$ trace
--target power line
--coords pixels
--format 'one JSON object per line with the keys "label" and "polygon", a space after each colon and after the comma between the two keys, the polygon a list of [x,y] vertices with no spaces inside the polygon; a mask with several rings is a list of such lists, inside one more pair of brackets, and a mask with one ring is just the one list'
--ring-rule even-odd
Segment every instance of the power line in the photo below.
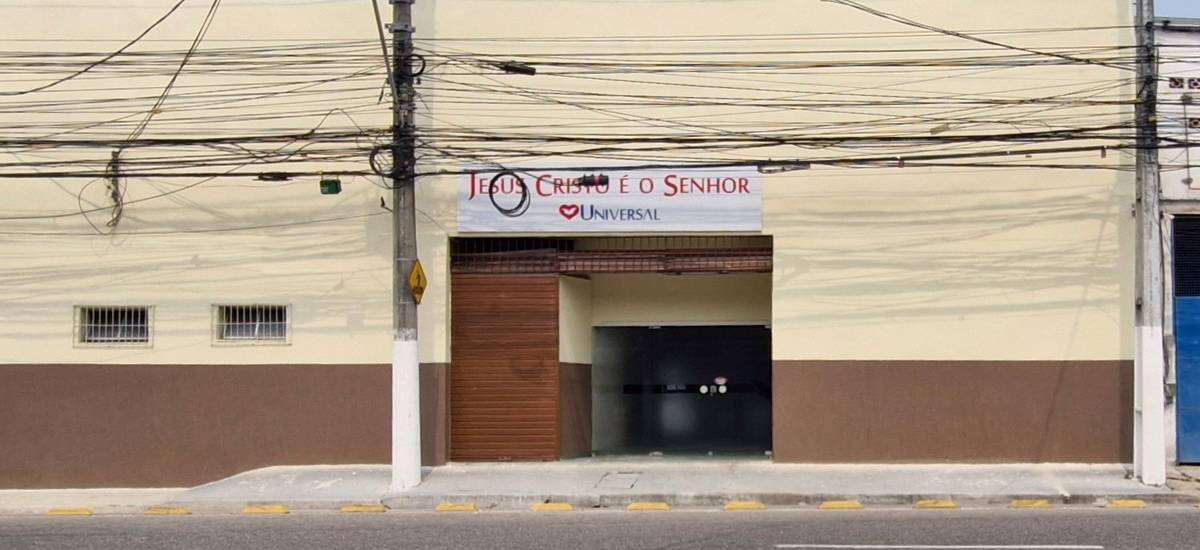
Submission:
{"label": "power line", "polygon": [[127,140],[133,140],[141,136],[155,114],[159,113],[162,106],[171,91],[184,68],[195,53],[215,18],[216,13],[222,0],[213,0],[207,13],[190,47],[181,60],[178,67],[171,77],[152,107],[147,111],[144,119],[130,134]]}
{"label": "power line", "polygon": [[37,92],[48,89],[57,85],[75,78],[113,59],[134,45],[177,10],[186,0],[180,0],[174,5],[167,12],[132,40],[114,52],[99,60],[72,74],[47,84],[41,86],[26,90],[14,92],[0,92],[0,96],[8,96],[23,95]]}
{"label": "power line", "polygon": [[846,6],[898,23],[967,40],[998,47],[1066,60],[1074,63],[1093,64],[1133,72],[1136,68],[1106,63],[1090,59],[1060,54],[1016,46],[929,25],[886,12],[868,7],[852,0],[822,0],[824,1]]}

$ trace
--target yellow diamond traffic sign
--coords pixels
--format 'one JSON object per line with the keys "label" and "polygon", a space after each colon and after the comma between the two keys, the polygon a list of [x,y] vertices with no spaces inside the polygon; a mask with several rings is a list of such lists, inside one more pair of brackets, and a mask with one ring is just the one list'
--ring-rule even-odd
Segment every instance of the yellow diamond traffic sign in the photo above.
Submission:
{"label": "yellow diamond traffic sign", "polygon": [[428,281],[420,261],[416,260],[409,275],[408,280],[412,293],[415,304],[420,304],[424,293],[428,285]]}

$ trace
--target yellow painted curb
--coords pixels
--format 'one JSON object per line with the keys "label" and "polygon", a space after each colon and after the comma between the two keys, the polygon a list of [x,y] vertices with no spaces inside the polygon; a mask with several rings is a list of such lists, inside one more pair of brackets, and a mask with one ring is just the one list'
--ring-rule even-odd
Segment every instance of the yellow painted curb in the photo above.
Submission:
{"label": "yellow painted curb", "polygon": [[1052,507],[1049,501],[1044,499],[1018,499],[1010,501],[1008,507],[1015,509],[1048,509]]}
{"label": "yellow painted curb", "polygon": [[664,502],[635,502],[627,505],[627,510],[633,512],[662,511],[668,511],[671,509],[670,505]]}
{"label": "yellow painted curb", "polygon": [[92,516],[94,513],[91,508],[83,507],[78,508],[53,508],[47,511],[47,515],[52,516]]}
{"label": "yellow painted curb", "polygon": [[383,513],[387,512],[387,508],[381,504],[365,504],[363,505],[349,505],[341,507],[341,512],[346,513]]}
{"label": "yellow painted curb", "polygon": [[286,506],[280,505],[257,505],[255,506],[247,506],[242,510],[243,514],[258,515],[288,514],[289,510]]}
{"label": "yellow painted curb", "polygon": [[858,500],[844,500],[842,501],[826,501],[821,503],[818,509],[825,510],[858,510],[863,508],[863,505]]}
{"label": "yellow painted curb", "polygon": [[1137,509],[1146,508],[1147,504],[1144,500],[1136,499],[1130,499],[1126,500],[1111,500],[1106,503],[1105,508],[1128,509]]}
{"label": "yellow painted curb", "polygon": [[919,509],[957,509],[958,505],[952,500],[919,500],[915,506]]}
{"label": "yellow painted curb", "polygon": [[550,502],[546,503],[538,503],[531,506],[531,510],[535,512],[569,512],[574,511],[574,507],[568,503],[561,503]]}
{"label": "yellow painted curb", "polygon": [[436,512],[477,512],[477,505],[473,502],[468,502],[466,503],[440,503],[435,509]]}
{"label": "yellow painted curb", "polygon": [[724,511],[749,511],[764,510],[767,508],[763,503],[756,501],[732,501],[724,504]]}
{"label": "yellow painted curb", "polygon": [[190,515],[191,513],[190,509],[183,507],[177,507],[157,506],[155,507],[151,507],[144,510],[144,515],[157,516],[163,516]]}

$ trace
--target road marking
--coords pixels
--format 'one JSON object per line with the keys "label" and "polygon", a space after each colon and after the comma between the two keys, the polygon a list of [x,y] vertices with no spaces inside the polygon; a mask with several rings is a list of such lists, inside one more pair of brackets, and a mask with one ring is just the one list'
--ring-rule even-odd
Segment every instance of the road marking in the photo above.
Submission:
{"label": "road marking", "polygon": [[724,511],[752,511],[765,510],[767,507],[762,503],[758,501],[730,501],[724,505]]}
{"label": "road marking", "polygon": [[840,501],[826,501],[821,503],[819,507],[820,510],[861,510],[863,506],[860,501],[854,500],[842,500]]}
{"label": "road marking", "polygon": [[535,512],[569,512],[574,511],[574,508],[571,504],[562,502],[549,502],[545,503],[536,503],[531,506],[531,510]]}
{"label": "road marking", "polygon": [[253,505],[244,507],[242,511],[243,514],[252,515],[271,515],[288,514],[289,510],[288,507],[281,505]]}
{"label": "road marking", "polygon": [[1015,509],[1048,509],[1052,507],[1051,503],[1045,499],[1017,499],[1010,502],[1008,507]]}
{"label": "road marking", "polygon": [[958,505],[952,500],[945,499],[941,500],[919,500],[916,505],[918,509],[957,509]]}
{"label": "road marking", "polygon": [[1109,501],[1105,506],[1106,508],[1129,509],[1135,509],[1146,508],[1147,504],[1144,500],[1136,499],[1119,499]]}
{"label": "road marking", "polygon": [[436,512],[477,512],[478,508],[474,502],[458,503],[445,502],[438,505],[435,509]]}
{"label": "road marking", "polygon": [[648,512],[659,511],[663,512],[668,511],[671,509],[670,505],[664,502],[635,502],[627,505],[627,510],[633,512]]}
{"label": "road marking", "polygon": [[155,506],[157,507],[151,507],[144,510],[144,515],[153,516],[180,515],[190,515],[191,513],[190,509],[183,507]]}
{"label": "road marking", "polygon": [[92,516],[94,512],[91,508],[83,507],[78,508],[53,508],[47,511],[47,515],[54,516]]}
{"label": "road marking", "polygon": [[1104,550],[1105,547],[1096,545],[875,545],[863,544],[859,545],[851,544],[776,544],[776,548],[784,549],[839,550]]}
{"label": "road marking", "polygon": [[346,513],[387,513],[387,508],[381,504],[359,504],[357,505],[349,505],[341,507],[341,512]]}

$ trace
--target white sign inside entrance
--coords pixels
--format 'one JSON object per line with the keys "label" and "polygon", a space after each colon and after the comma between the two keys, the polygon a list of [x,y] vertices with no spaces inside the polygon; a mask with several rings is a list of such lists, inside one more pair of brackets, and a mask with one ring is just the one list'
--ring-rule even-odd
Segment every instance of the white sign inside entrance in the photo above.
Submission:
{"label": "white sign inside entrance", "polygon": [[[529,207],[518,215],[506,215],[496,208],[489,193],[496,172],[468,174],[462,177],[458,192],[458,225],[461,232],[544,232],[563,233],[586,232],[689,232],[712,231],[760,231],[762,227],[762,175],[754,168],[707,169],[582,172],[566,171],[536,171],[519,173],[529,194]],[[513,208],[521,203],[522,187],[513,175],[506,174],[495,181],[494,199],[501,208]],[[601,174],[608,177],[608,185],[586,186],[578,184],[582,176]]]}

